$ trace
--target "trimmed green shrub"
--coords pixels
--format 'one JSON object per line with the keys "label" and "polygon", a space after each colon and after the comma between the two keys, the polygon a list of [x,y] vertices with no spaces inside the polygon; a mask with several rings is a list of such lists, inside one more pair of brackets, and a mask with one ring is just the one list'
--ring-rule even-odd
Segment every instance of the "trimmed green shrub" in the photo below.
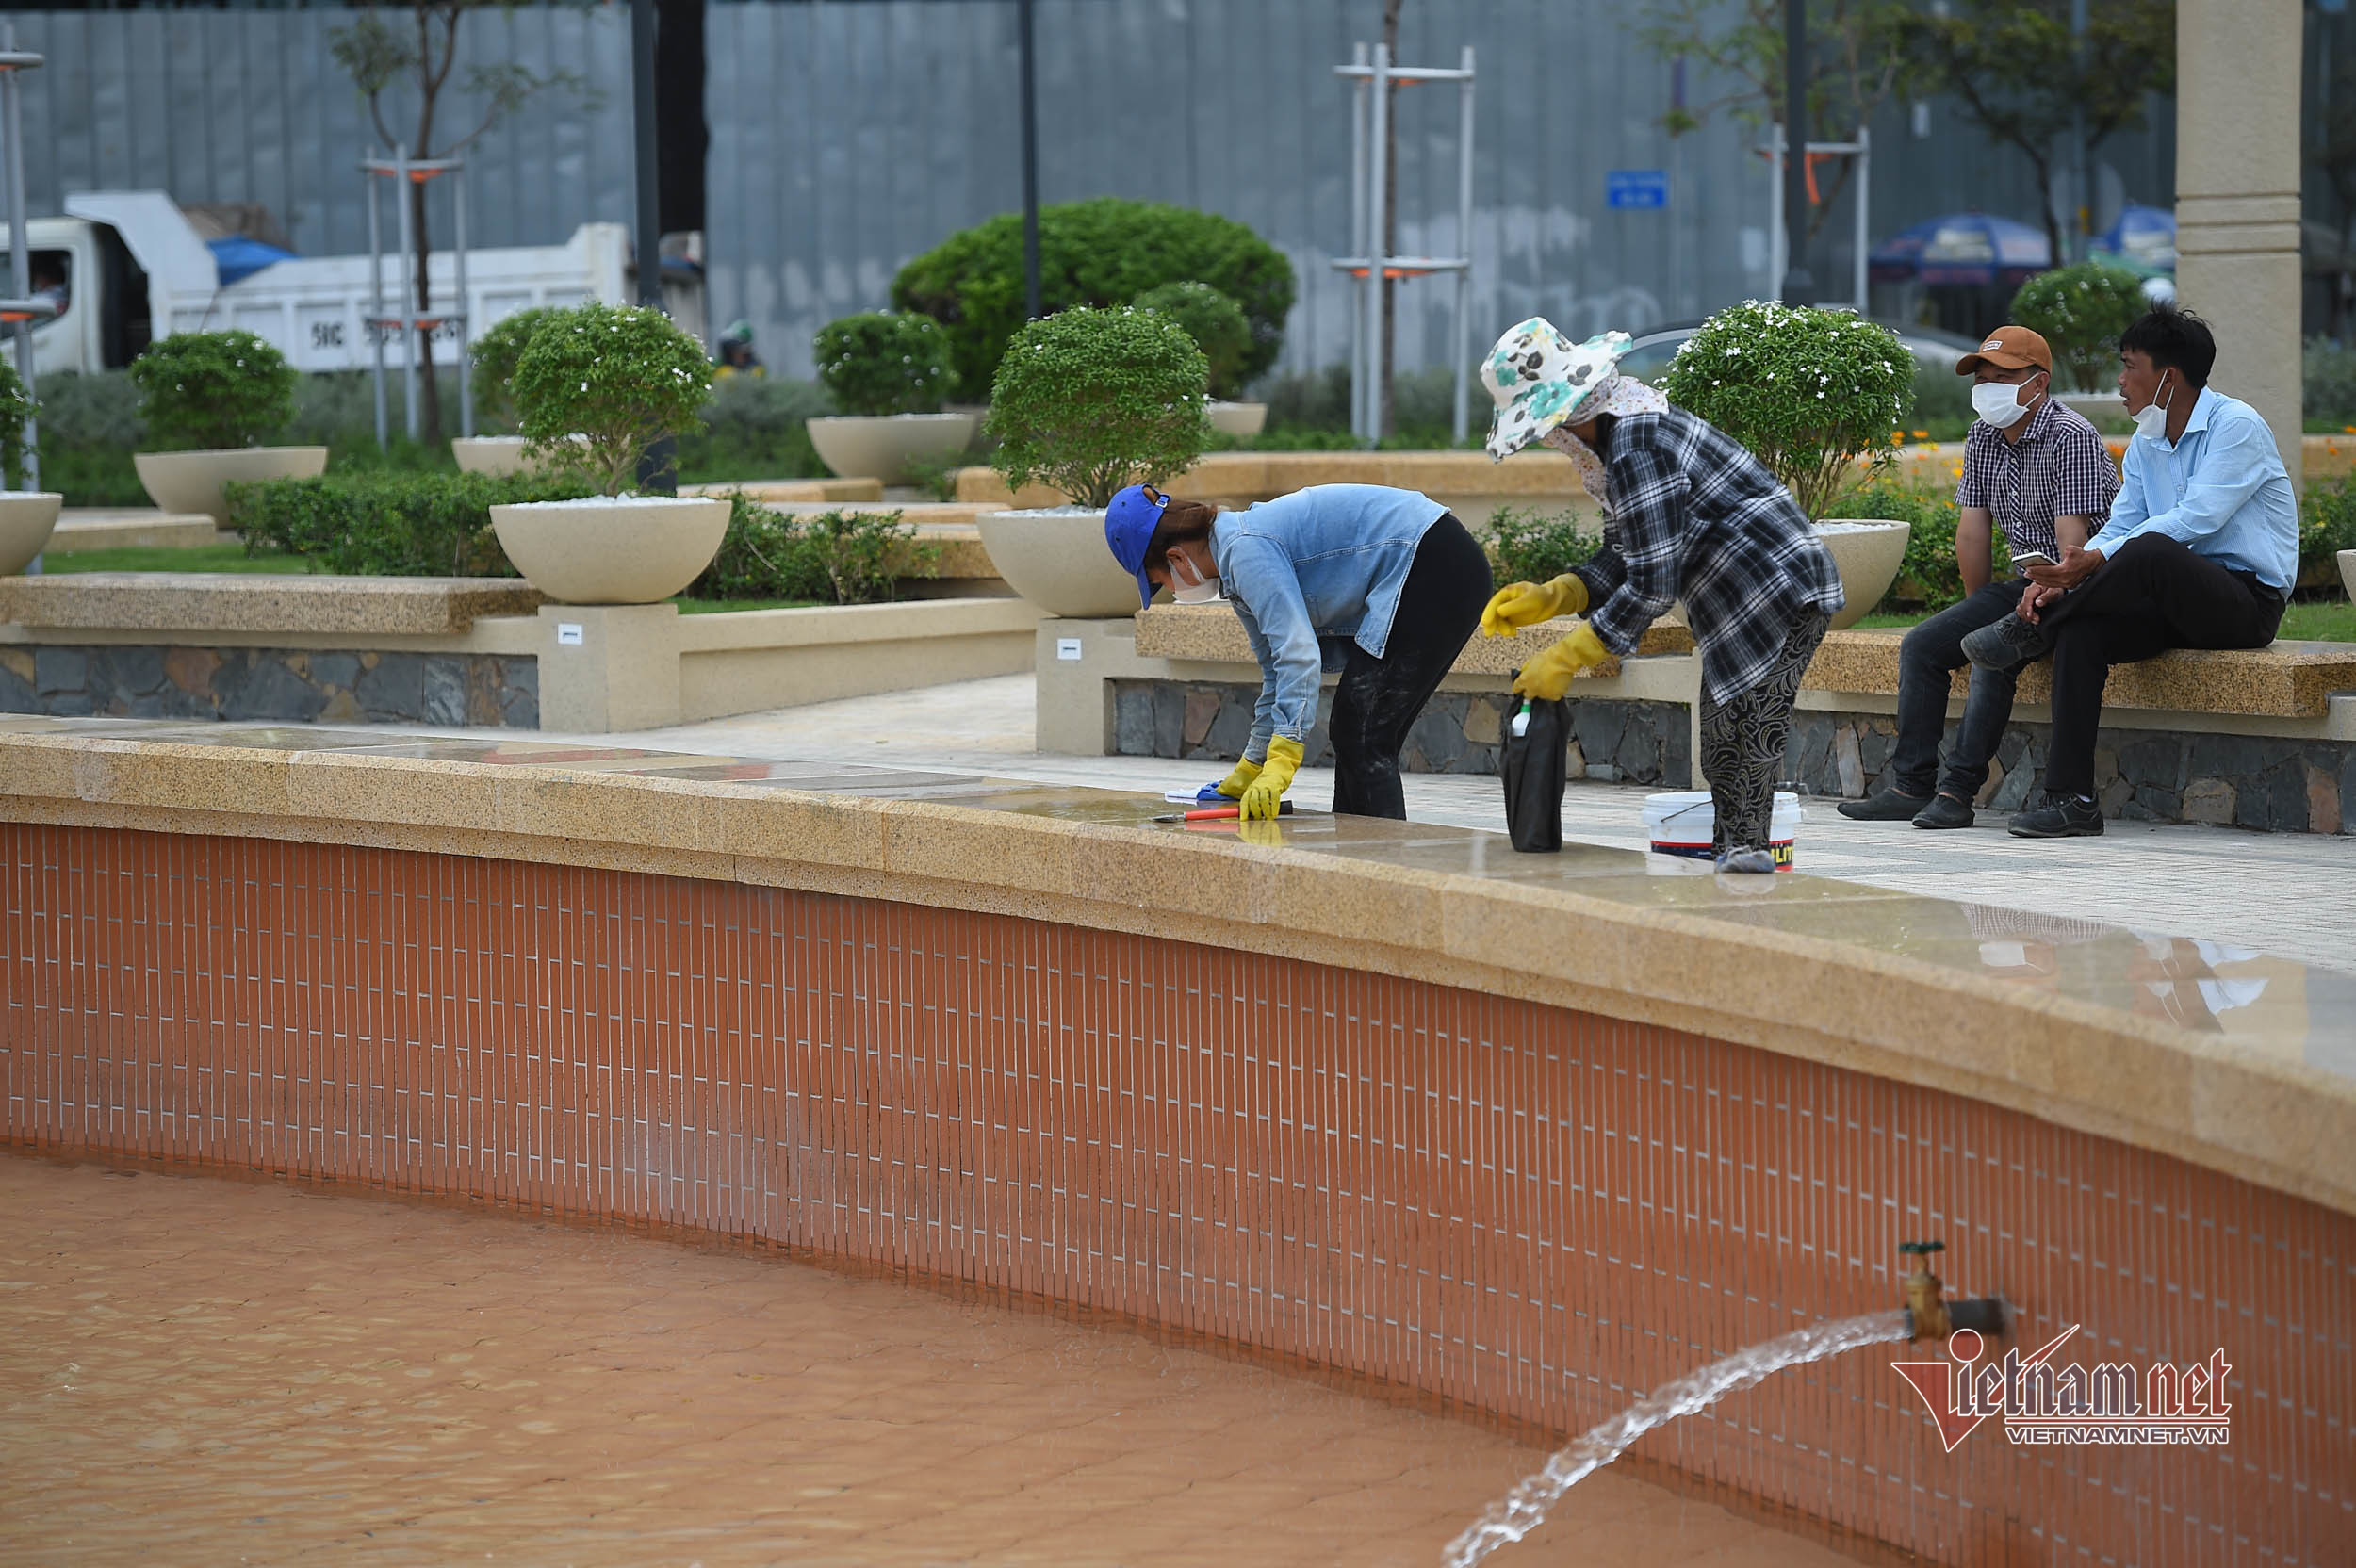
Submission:
{"label": "trimmed green shrub", "polygon": [[[1903,520],[1912,525],[1902,564],[1886,604],[1902,597],[1910,600],[1919,596],[1923,610],[1935,612],[1948,608],[1966,596],[1955,556],[1955,536],[1960,514],[1952,497],[1890,484],[1867,486],[1841,497],[1836,510],[1846,518]],[[1992,570],[1999,579],[2012,571],[2009,554],[2002,526],[1991,526]]]}
{"label": "trimmed green shrub", "polygon": [[2078,391],[2102,391],[2111,382],[2118,364],[2118,339],[2150,307],[2137,274],[2100,261],[2086,261],[2039,273],[2022,284],[2010,303],[2011,319],[2043,335],[2054,358],[2057,383],[2065,379]]}
{"label": "trimmed green shrub", "polygon": [[560,307],[533,306],[506,315],[467,346],[471,363],[470,394],[479,420],[504,431],[515,428],[518,417],[512,384],[521,356],[532,335],[542,323],[558,314]]}
{"label": "trimmed green shrub", "polygon": [[1846,313],[1751,300],[1714,314],[1683,344],[1658,384],[1669,400],[1716,426],[1749,448],[1787,488],[1808,517],[1821,519],[1836,493],[1854,479],[1858,457],[1875,471],[1893,460],[1890,437],[1907,414],[1916,363],[1893,332]]}
{"label": "trimmed green shrub", "polygon": [[2299,563],[2300,579],[2318,574],[2330,582],[2337,583],[2337,552],[2356,548],[2356,475],[2331,480],[2311,482],[2300,500]]}
{"label": "trimmed green shrub", "polygon": [[1582,515],[1570,509],[1548,514],[1533,509],[1497,508],[1490,521],[1490,552],[1497,582],[1530,581],[1544,582],[1588,561],[1601,546],[1600,534],[1582,529]]}
{"label": "trimmed green shrub", "polygon": [[1028,324],[1010,346],[997,372],[986,431],[1001,443],[990,463],[1014,490],[1037,481],[1063,493],[1076,504],[1102,507],[1130,482],[1158,483],[1190,466],[1204,451],[1210,432],[1206,411],[1207,360],[1190,336],[1170,318],[1129,307],[1097,309],[1082,306]]}
{"label": "trimmed green shrub", "polygon": [[641,460],[661,440],[695,432],[701,412],[712,397],[712,370],[701,345],[659,310],[591,302],[556,312],[533,330],[517,362],[512,384],[529,455],[535,461],[583,473],[601,494],[619,495],[634,482]]}
{"label": "trimmed green shrub", "polygon": [[843,414],[871,416],[936,413],[957,384],[948,363],[949,338],[939,323],[928,317],[896,310],[847,316],[825,326],[814,335],[812,349],[820,381]]}
{"label": "trimmed green shrub", "polygon": [[897,598],[902,580],[935,576],[941,546],[917,540],[915,528],[898,513],[830,512],[804,517],[781,514],[737,492],[731,495],[731,514],[724,541],[712,563],[690,588],[687,596],[710,599],[806,599],[841,604],[886,602]]}
{"label": "trimmed green shrub", "polygon": [[140,394],[140,417],[155,449],[213,449],[262,446],[285,430],[294,417],[298,374],[275,347],[247,331],[175,334],[152,343],[127,368]]}
{"label": "trimmed green shrub", "polygon": [[[1236,302],[1250,322],[1252,343],[1237,381],[1247,384],[1265,372],[1277,359],[1296,290],[1292,268],[1284,254],[1238,221],[1189,209],[1106,197],[1043,207],[1039,213],[1042,310],[1052,314],[1075,305],[1117,306],[1166,283],[1193,280],[1207,284]],[[1022,215],[1006,212],[954,236],[902,268],[892,286],[893,304],[938,319],[951,335],[953,366],[961,385],[970,391],[991,385],[1007,344],[1025,322]]]}
{"label": "trimmed green shrub", "polygon": [[9,489],[25,488],[27,447],[25,437],[26,421],[34,416],[39,406],[11,364],[0,360],[0,475]]}
{"label": "trimmed green shrub", "polygon": [[1176,320],[1203,351],[1209,365],[1209,393],[1214,399],[1232,400],[1239,396],[1246,363],[1253,347],[1251,324],[1235,301],[1205,283],[1189,280],[1164,285],[1138,295],[1133,302],[1137,309],[1155,311]]}
{"label": "trimmed green shrub", "polygon": [[249,554],[282,552],[307,556],[327,572],[376,576],[515,576],[492,530],[488,509],[492,504],[581,498],[590,490],[583,482],[526,475],[501,476],[453,472],[430,474],[374,472],[225,485],[232,525],[241,532]]}

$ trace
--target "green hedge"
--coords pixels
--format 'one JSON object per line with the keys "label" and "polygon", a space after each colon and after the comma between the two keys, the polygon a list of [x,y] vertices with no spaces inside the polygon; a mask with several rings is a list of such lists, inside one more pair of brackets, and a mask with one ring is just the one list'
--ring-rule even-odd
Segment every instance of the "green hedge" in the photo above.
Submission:
{"label": "green hedge", "polygon": [[589,484],[525,476],[372,472],[227,485],[231,525],[241,532],[249,554],[276,551],[305,556],[330,573],[381,576],[516,576],[491,529],[488,509],[492,504],[576,498],[592,493]]}
{"label": "green hedge", "polygon": [[[1292,267],[1284,254],[1238,221],[1171,205],[1105,197],[1043,207],[1039,214],[1042,310],[1049,315],[1072,305],[1120,306],[1164,284],[1194,280],[1206,284],[1238,303],[1252,325],[1252,346],[1243,358],[1240,379],[1246,383],[1264,373],[1277,359],[1296,290]],[[932,317],[949,331],[957,380],[971,397],[992,385],[1005,347],[1026,319],[1021,215],[1007,212],[959,233],[903,266],[892,287],[894,306]]]}
{"label": "green hedge", "polygon": [[941,547],[918,541],[914,526],[903,521],[901,513],[841,512],[798,515],[782,514],[733,492],[730,519],[718,555],[688,591],[688,596],[704,599],[802,599],[840,605],[896,600],[902,580],[935,576]]}

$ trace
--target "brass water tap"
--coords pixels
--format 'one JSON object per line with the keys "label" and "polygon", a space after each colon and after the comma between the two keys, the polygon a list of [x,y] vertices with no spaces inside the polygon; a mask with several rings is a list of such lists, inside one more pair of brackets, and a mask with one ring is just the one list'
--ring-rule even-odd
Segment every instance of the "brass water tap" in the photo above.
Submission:
{"label": "brass water tap", "polygon": [[1942,1240],[1901,1242],[1898,1249],[1902,1255],[1913,1255],[1913,1271],[1904,1278],[1906,1308],[1909,1315],[1909,1340],[1928,1338],[1943,1343],[1954,1331],[1940,1278],[1929,1271],[1929,1254],[1945,1250]]}

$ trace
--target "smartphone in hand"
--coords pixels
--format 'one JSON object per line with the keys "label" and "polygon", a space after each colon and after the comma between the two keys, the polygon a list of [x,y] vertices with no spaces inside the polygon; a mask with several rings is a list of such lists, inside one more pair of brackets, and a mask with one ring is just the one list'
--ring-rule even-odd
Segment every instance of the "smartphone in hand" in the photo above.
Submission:
{"label": "smartphone in hand", "polygon": [[2010,558],[2016,566],[2024,567],[2039,565],[2053,566],[2058,564],[2053,558],[2040,551],[2033,550],[2014,551]]}

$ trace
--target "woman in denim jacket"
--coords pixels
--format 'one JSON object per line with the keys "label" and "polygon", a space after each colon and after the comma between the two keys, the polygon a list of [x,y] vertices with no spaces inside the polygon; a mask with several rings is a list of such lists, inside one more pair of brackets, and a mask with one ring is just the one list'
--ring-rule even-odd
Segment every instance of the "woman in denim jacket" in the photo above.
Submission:
{"label": "woman in denim jacket", "polygon": [[1410,728],[1478,625],[1493,583],[1481,547],[1447,508],[1418,493],[1378,485],[1317,485],[1228,514],[1140,484],[1121,491],[1106,512],[1106,540],[1114,557],[1137,579],[1141,606],[1165,585],[1180,602],[1229,601],[1241,620],[1263,678],[1244,758],[1217,789],[1239,803],[1245,819],[1273,817],[1301,763],[1317,713],[1322,672],[1340,672],[1330,728],[1335,766],[1334,811],[1404,820],[1399,757]]}

